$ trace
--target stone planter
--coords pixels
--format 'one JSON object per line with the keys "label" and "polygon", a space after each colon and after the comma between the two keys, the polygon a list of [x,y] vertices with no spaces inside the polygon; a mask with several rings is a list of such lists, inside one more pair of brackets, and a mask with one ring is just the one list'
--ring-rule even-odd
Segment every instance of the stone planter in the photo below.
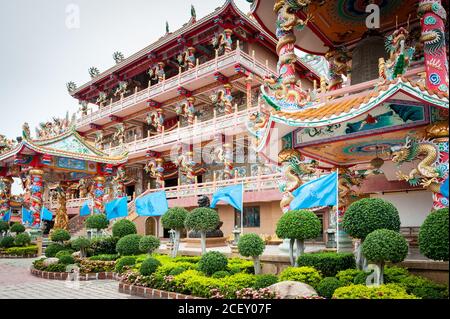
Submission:
{"label": "stone planter", "polygon": [[138,296],[147,299],[203,299],[205,298],[195,297],[190,295],[186,295],[174,292],[169,292],[161,290],[139,286],[132,285],[120,282],[119,285],[119,292],[135,296]]}

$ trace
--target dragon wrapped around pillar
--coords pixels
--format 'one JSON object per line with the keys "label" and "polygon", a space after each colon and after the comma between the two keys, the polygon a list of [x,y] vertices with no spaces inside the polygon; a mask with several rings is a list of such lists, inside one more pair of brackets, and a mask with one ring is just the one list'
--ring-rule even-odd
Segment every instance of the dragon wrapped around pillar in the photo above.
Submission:
{"label": "dragon wrapped around pillar", "polygon": [[233,44],[232,37],[233,31],[230,29],[225,29],[223,32],[216,36],[212,39],[212,43],[213,47],[217,50],[219,55],[226,54],[232,51]]}
{"label": "dragon wrapped around pillar", "polygon": [[113,177],[114,191],[114,197],[117,198],[124,197],[126,196],[125,183],[127,180],[126,172],[124,166],[119,166],[117,169],[116,176]]}
{"label": "dragon wrapped around pillar", "polygon": [[189,151],[184,154],[180,155],[177,160],[177,164],[180,169],[180,170],[186,177],[188,185],[189,184],[194,184],[196,181],[196,177],[202,174],[206,171],[204,168],[199,167],[199,166],[193,158],[195,154],[191,151]]}
{"label": "dragon wrapped around pillar", "polygon": [[409,32],[406,28],[400,27],[394,31],[391,35],[387,36],[385,42],[385,47],[389,55],[389,59],[385,62],[384,66],[385,70],[385,77],[390,81],[395,79],[399,76],[402,76],[407,70],[409,66],[415,51],[415,48],[411,46],[408,46],[408,42]]}
{"label": "dragon wrapped around pillar", "polygon": [[348,76],[351,70],[351,69],[348,63],[351,59],[351,53],[343,48],[339,48],[337,49],[329,50],[325,55],[325,57],[329,63],[329,68],[330,82],[328,86],[328,90],[334,90],[338,89],[342,87],[343,80],[343,76]]}
{"label": "dragon wrapped around pillar", "polygon": [[3,220],[3,217],[8,213],[10,209],[11,187],[13,180],[11,177],[0,177],[0,220]]}
{"label": "dragon wrapped around pillar", "polygon": [[55,220],[54,229],[63,229],[67,231],[69,231],[69,218],[67,212],[67,208],[66,203],[67,201],[66,192],[65,188],[61,185],[60,184],[56,187],[55,191],[56,193],[59,206],[56,212],[55,216]]}
{"label": "dragon wrapped around pillar", "polygon": [[44,172],[39,169],[31,169],[29,173],[31,177],[30,194],[30,209],[33,217],[32,228],[36,228],[40,227],[41,223],[41,212],[43,204],[43,195],[44,187],[43,178]]}
{"label": "dragon wrapped around pillar", "polygon": [[233,106],[232,104],[233,98],[231,93],[232,89],[232,85],[228,83],[224,85],[224,89],[221,89],[214,93],[215,94],[210,95],[210,98],[213,104],[221,113],[225,112],[225,114],[232,114],[233,112]]}
{"label": "dragon wrapped around pillar", "polygon": [[226,143],[221,147],[217,148],[214,153],[219,162],[222,162],[224,165],[224,169],[223,173],[224,179],[231,179],[233,176],[233,149],[231,144]]}
{"label": "dragon wrapped around pillar", "polygon": [[96,176],[94,179],[93,187],[94,207],[93,212],[94,210],[94,214],[100,214],[104,212],[104,202],[105,188],[105,184],[106,180],[104,176]]}
{"label": "dragon wrapped around pillar", "polygon": [[195,118],[196,112],[194,104],[195,104],[195,98],[193,97],[188,97],[185,101],[177,105],[175,109],[177,115],[182,116],[187,118],[188,122],[189,125],[193,125],[195,121]]}
{"label": "dragon wrapped around pillar", "polygon": [[159,135],[163,131],[165,118],[163,109],[157,109],[157,110],[153,112],[148,114],[146,119],[148,125],[153,127]]}

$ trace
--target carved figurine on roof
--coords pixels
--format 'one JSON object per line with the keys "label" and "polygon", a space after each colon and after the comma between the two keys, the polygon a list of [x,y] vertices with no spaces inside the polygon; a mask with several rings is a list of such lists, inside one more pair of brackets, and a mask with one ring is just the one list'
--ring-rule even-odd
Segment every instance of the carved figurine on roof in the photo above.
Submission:
{"label": "carved figurine on roof", "polygon": [[193,47],[188,47],[184,52],[180,53],[177,57],[177,59],[179,66],[184,71],[191,69],[193,69],[196,65],[196,59],[195,55],[196,49]]}
{"label": "carved figurine on roof", "polygon": [[79,106],[80,104],[79,111],[80,112],[82,116],[87,116],[88,114],[89,107],[88,106],[88,102],[86,101],[79,101]]}
{"label": "carved figurine on roof", "polygon": [[212,44],[215,49],[218,50],[218,54],[221,55],[226,54],[232,51],[233,47],[233,42],[232,37],[233,31],[230,29],[225,29],[224,31],[216,36],[212,39]]}
{"label": "carved figurine on roof", "polygon": [[127,177],[125,167],[122,165],[117,168],[117,170],[116,174],[113,178],[113,180],[114,198],[118,198],[126,196],[125,183],[126,183],[128,178]]}
{"label": "carved figurine on roof", "polygon": [[0,154],[4,153],[12,149],[16,146],[17,142],[17,141],[12,139],[8,139],[5,135],[0,134]]}
{"label": "carved figurine on roof", "polygon": [[233,97],[231,93],[232,88],[232,84],[227,83],[225,85],[224,83],[224,88],[218,90],[214,93],[210,95],[210,98],[214,106],[219,112],[219,113],[232,114],[233,112],[233,104],[232,106]]}
{"label": "carved figurine on roof", "polygon": [[443,196],[441,192],[441,186],[449,175],[449,131],[448,123],[443,122],[430,125],[426,130],[427,138],[421,140],[408,136],[404,145],[391,148],[392,156],[392,161],[400,165],[405,162],[409,162],[419,160],[418,164],[410,172],[406,174],[400,171],[397,173],[398,179],[407,181],[410,185],[415,186],[420,185],[433,192],[433,209],[439,209],[449,206],[449,199]]}
{"label": "carved figurine on roof", "polygon": [[149,174],[151,178],[155,179],[157,189],[164,188],[165,186],[165,179],[174,178],[178,174],[177,170],[171,173],[165,173],[164,162],[164,158],[162,158],[160,154],[154,152],[150,152],[147,156],[151,158],[147,163],[144,168],[145,172]]}
{"label": "carved figurine on roof", "polygon": [[96,103],[101,107],[103,107],[107,101],[108,100],[108,96],[106,92],[101,91],[99,94],[98,99],[97,97]]}
{"label": "carved figurine on roof", "polygon": [[196,110],[194,104],[196,100],[195,97],[190,96],[192,97],[189,97],[184,101],[176,105],[175,110],[177,115],[180,116],[187,118],[188,122],[189,125],[193,125],[195,120],[196,112]]}
{"label": "carved figurine on roof", "polygon": [[119,146],[120,146],[124,145],[125,141],[125,126],[123,123],[116,125],[116,131],[113,135],[113,140],[119,144]]}
{"label": "carved figurine on roof", "polygon": [[232,144],[226,143],[221,147],[217,147],[214,151],[214,154],[215,158],[218,162],[223,163],[224,167],[223,173],[224,179],[231,179],[233,176],[232,171],[233,173],[233,148]]}
{"label": "carved figurine on roof", "polygon": [[54,137],[62,134],[71,128],[75,122],[75,113],[70,120],[68,112],[65,118],[61,119],[62,118],[56,118],[54,117],[52,121],[45,122],[41,122],[36,129],[36,139],[46,139]]}
{"label": "carved figurine on roof", "polygon": [[128,93],[129,92],[128,87],[129,87],[129,83],[126,81],[120,81],[118,85],[118,86],[114,92],[114,96],[123,96],[123,95]]}
{"label": "carved figurine on roof", "polygon": [[191,150],[179,156],[177,160],[177,165],[179,168],[181,173],[185,175],[187,180],[187,184],[192,184],[196,183],[197,176],[201,175],[206,172],[206,169],[201,167],[200,166],[194,159],[194,154]]}
{"label": "carved figurine on roof", "polygon": [[149,69],[148,74],[151,80],[157,83],[158,83],[162,82],[165,78],[165,73],[164,69],[165,65],[163,62],[158,62],[157,64]]}
{"label": "carved figurine on roof", "polygon": [[156,109],[158,110],[152,112],[147,115],[146,120],[148,125],[154,128],[157,133],[162,133],[164,126],[165,117],[164,116],[164,111],[162,108]]}

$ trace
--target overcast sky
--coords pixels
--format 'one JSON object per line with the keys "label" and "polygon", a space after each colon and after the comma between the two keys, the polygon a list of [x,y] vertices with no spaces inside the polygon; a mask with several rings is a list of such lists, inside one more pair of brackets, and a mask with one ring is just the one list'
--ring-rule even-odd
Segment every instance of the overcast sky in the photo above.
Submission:
{"label": "overcast sky", "polygon": [[[114,65],[112,54],[116,51],[121,51],[127,57],[160,38],[165,32],[165,21],[169,21],[170,31],[174,31],[189,20],[191,3],[195,6],[198,20],[223,4],[225,0],[72,0],[0,0],[0,125],[0,133],[12,138],[20,136],[22,124],[27,120],[34,134],[34,127],[40,122],[49,120],[54,116],[63,117],[67,111],[74,112],[78,111],[78,102],[67,93],[66,82],[73,81],[79,86],[89,81],[88,68],[94,66],[103,71]],[[244,0],[234,0],[246,14],[251,6]],[[75,26],[78,20],[71,17],[79,8],[79,27]]]}

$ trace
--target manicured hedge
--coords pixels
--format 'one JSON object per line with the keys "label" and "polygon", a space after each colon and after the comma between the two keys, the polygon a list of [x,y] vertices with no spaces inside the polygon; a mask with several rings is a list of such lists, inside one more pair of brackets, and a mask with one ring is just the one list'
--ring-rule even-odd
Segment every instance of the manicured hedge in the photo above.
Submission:
{"label": "manicured hedge", "polygon": [[381,285],[377,287],[369,287],[365,285],[354,285],[342,287],[336,289],[333,295],[333,299],[418,299],[416,296],[408,294],[405,289],[401,286],[396,284],[388,284],[384,285]]}
{"label": "manicured hedge", "polygon": [[420,251],[423,254],[427,257],[434,260],[440,260],[449,261],[449,208],[443,208],[435,211],[428,215],[420,229],[418,238]]}
{"label": "manicured hedge", "polygon": [[113,237],[117,237],[121,238],[127,235],[133,234],[137,234],[137,232],[136,225],[132,222],[131,221],[126,219],[123,219],[118,221],[113,225],[112,230]]}
{"label": "manicured hedge", "polygon": [[33,255],[37,254],[38,250],[38,247],[35,245],[30,245],[32,246],[22,247],[15,247],[7,248],[4,252],[8,255],[22,256],[29,255]]}
{"label": "manicured hedge", "polygon": [[296,281],[300,282],[305,283],[313,287],[317,287],[317,286],[322,279],[322,277],[319,272],[315,269],[311,267],[286,267],[281,273],[279,277],[280,281]]}
{"label": "manicured hedge", "polygon": [[322,280],[317,287],[317,292],[321,297],[328,298],[332,298],[333,295],[336,289],[344,286],[344,284],[336,278],[334,277],[327,277],[323,279]]}
{"label": "manicured hedge", "polygon": [[117,243],[116,247],[116,251],[122,256],[124,256],[137,255],[141,253],[141,251],[139,247],[139,243],[141,238],[141,236],[136,234],[130,234],[120,238],[120,239]]}
{"label": "manicured hedge", "polygon": [[308,266],[313,267],[321,272],[322,275],[326,277],[331,277],[336,275],[339,271],[348,269],[352,269],[356,267],[354,255],[351,253],[341,253],[326,252],[322,253],[308,253],[301,255],[298,259],[298,266]]}

